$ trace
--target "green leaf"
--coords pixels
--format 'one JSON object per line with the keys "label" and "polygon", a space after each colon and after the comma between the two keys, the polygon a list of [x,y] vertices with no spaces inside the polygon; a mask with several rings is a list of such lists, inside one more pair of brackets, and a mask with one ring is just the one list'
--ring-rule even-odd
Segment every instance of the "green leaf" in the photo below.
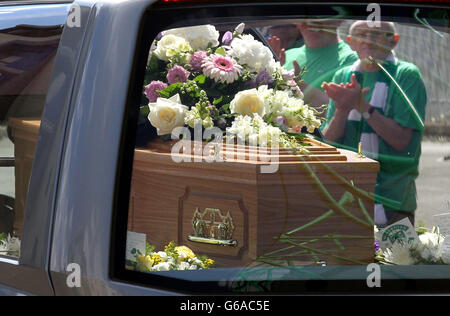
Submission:
{"label": "green leaf", "polygon": [[214,105],[216,105],[220,103],[221,101],[222,103],[223,97],[224,96],[220,96],[218,99],[214,99],[213,104]]}
{"label": "green leaf", "polygon": [[428,230],[425,226],[425,223],[421,220],[419,220],[418,223],[418,228],[417,226],[416,231],[417,235],[421,235],[427,232],[428,232]]}
{"label": "green leaf", "polygon": [[156,54],[152,54],[150,61],[148,65],[148,70],[151,71],[157,71],[159,66],[159,60],[157,56],[156,58]]}
{"label": "green leaf", "polygon": [[199,84],[204,84],[206,79],[206,76],[202,74],[200,75],[199,75],[193,79],[193,80]]}
{"label": "green leaf", "polygon": [[162,90],[157,90],[161,97],[165,98],[169,98],[175,95],[176,90],[179,89],[182,84],[181,82],[177,82],[168,86],[166,89]]}
{"label": "green leaf", "polygon": [[221,47],[220,47],[216,49],[215,53],[223,56],[226,56],[226,52],[225,48]]}
{"label": "green leaf", "polygon": [[143,116],[147,117],[149,115],[150,111],[149,107],[147,106],[143,106],[141,107],[140,108],[140,112]]}
{"label": "green leaf", "polygon": [[150,255],[153,251],[154,253],[155,247],[156,246],[151,245],[148,243],[146,243],[146,255]]}

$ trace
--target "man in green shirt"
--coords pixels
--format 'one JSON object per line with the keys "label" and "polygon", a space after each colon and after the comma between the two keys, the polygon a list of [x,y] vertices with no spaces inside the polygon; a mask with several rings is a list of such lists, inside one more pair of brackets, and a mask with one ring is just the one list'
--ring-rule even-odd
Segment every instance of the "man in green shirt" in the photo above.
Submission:
{"label": "man in green shirt", "polygon": [[322,86],[331,100],[327,112],[327,121],[322,128],[325,138],[342,146],[356,151],[361,143],[363,154],[380,162],[380,166],[375,191],[375,223],[381,228],[408,216],[414,226],[414,213],[417,206],[415,180],[418,175],[418,167],[421,150],[421,142],[426,102],[426,90],[419,70],[415,65],[397,59],[392,51],[400,39],[392,23],[382,22],[380,27],[370,27],[365,20],[353,23],[347,39],[352,49],[356,51],[360,59],[351,66],[338,70],[330,83],[324,83]]}
{"label": "man in green shirt", "polygon": [[305,67],[306,73],[303,77],[304,82],[301,88],[305,96],[305,102],[315,107],[318,107],[329,102],[329,98],[323,91],[320,84],[330,81],[337,70],[345,66],[353,64],[358,59],[357,55],[340,37],[337,30],[342,21],[336,20],[318,21],[310,20],[296,24],[304,39],[304,45],[300,47],[286,50],[284,67],[288,70],[294,69],[294,61],[296,61],[300,67]]}

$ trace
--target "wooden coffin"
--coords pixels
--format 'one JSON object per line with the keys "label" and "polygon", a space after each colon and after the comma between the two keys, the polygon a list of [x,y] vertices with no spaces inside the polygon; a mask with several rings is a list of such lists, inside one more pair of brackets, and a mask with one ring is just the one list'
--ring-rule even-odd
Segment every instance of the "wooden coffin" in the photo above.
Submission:
{"label": "wooden coffin", "polygon": [[[193,147],[190,155],[183,155],[185,161],[177,162],[182,155],[171,155],[171,147],[174,143],[151,142],[146,149],[136,149],[135,153],[129,211],[128,231],[146,234],[148,242],[160,249],[170,241],[190,247],[196,254],[208,256],[215,260],[218,267],[241,267],[260,263],[309,265],[313,264],[340,265],[368,264],[374,259],[373,221],[373,194],[379,166],[377,162],[350,151],[338,149],[310,138],[307,155],[280,149],[278,170],[274,173],[262,173],[261,168],[268,165],[259,158],[257,148],[245,146],[245,159],[228,159],[223,162],[207,162],[199,157]],[[223,157],[234,151],[234,158],[238,158],[236,147],[229,146],[217,152]],[[200,147],[206,144],[195,144]]]}
{"label": "wooden coffin", "polygon": [[41,121],[39,119],[25,118],[10,118],[8,123],[11,128],[14,142],[15,170],[15,204],[14,209],[15,213],[14,228],[15,235],[19,237],[22,235],[25,206],[29,183],[38,135]]}

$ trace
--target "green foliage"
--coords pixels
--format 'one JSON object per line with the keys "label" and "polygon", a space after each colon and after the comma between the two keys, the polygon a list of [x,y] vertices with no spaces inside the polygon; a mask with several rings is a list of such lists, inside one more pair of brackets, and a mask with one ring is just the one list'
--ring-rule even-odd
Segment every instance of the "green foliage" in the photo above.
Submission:
{"label": "green foliage", "polygon": [[150,111],[148,106],[141,106],[140,109],[140,113],[143,115],[141,116],[147,117],[149,115]]}
{"label": "green foliage", "polygon": [[179,91],[180,86],[181,88],[182,83],[178,82],[168,86],[166,89],[162,90],[158,90],[159,95],[164,98],[169,98],[178,93]]}
{"label": "green foliage", "polygon": [[149,243],[146,242],[146,255],[150,255],[153,251],[154,253],[155,248],[154,246],[149,244]]}
{"label": "green foliage", "polygon": [[144,81],[144,85],[148,85],[150,82],[155,81],[166,81],[167,68],[167,63],[161,60],[160,60],[153,54],[146,69],[146,71]]}
{"label": "green foliage", "polygon": [[417,226],[416,231],[417,235],[420,235],[425,233],[429,231],[428,230],[425,226],[425,223],[421,220],[419,220],[418,224],[418,228]]}
{"label": "green foliage", "polygon": [[174,241],[170,241],[168,245],[166,245],[164,250],[168,256],[177,256],[177,253],[175,249],[177,246]]}

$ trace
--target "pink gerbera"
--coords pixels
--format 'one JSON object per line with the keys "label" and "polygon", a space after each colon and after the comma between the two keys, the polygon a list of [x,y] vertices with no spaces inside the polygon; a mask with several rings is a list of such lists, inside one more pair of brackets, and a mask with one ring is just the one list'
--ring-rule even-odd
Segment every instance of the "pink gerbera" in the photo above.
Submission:
{"label": "pink gerbera", "polygon": [[203,73],[208,77],[212,78],[217,82],[227,83],[231,83],[238,79],[242,68],[233,58],[223,56],[218,54],[214,54],[204,59],[202,65]]}
{"label": "pink gerbera", "polygon": [[190,72],[185,69],[181,66],[177,65],[173,66],[168,72],[167,77],[168,83],[171,84],[178,82],[186,82],[190,74]]}

